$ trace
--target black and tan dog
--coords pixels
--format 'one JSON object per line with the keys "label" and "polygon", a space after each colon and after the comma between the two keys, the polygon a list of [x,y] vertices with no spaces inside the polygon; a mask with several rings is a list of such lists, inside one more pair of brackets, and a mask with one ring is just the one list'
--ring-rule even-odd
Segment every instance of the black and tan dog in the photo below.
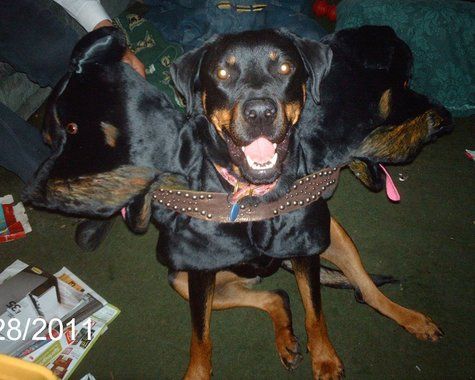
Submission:
{"label": "black and tan dog", "polygon": [[[185,98],[188,110],[186,118],[173,108],[166,98],[119,61],[125,48],[124,38],[116,31],[105,27],[86,36],[79,42],[73,54],[70,71],[56,89],[51,100],[45,132],[56,152],[39,170],[35,180],[25,191],[25,199],[40,207],[95,218],[109,218],[125,207],[128,226],[137,233],[146,230],[151,216],[161,232],[157,248],[159,260],[170,269],[170,285],[190,303],[192,322],[191,357],[185,378],[208,379],[211,373],[210,310],[252,306],[269,313],[274,326],[277,350],[286,369],[296,368],[302,358],[293,330],[287,295],[282,291],[258,291],[248,288],[257,279],[274,273],[285,259],[291,261],[306,311],[306,325],[314,377],[339,378],[344,368],[328,338],[320,302],[320,256],[338,266],[370,305],[421,339],[437,340],[441,330],[426,316],[395,304],[382,295],[366,273],[351,239],[330,215],[325,200],[335,188],[339,168],[348,163],[365,184],[378,190],[382,181],[376,166],[380,163],[403,163],[411,160],[424,143],[447,128],[449,116],[445,110],[407,88],[411,63],[410,50],[388,28],[365,28],[339,32],[321,43],[302,39],[283,31],[263,31],[216,37],[202,47],[183,56],[172,68],[173,81]],[[103,227],[107,222],[96,221],[77,236],[83,245],[101,239],[96,227]]]}

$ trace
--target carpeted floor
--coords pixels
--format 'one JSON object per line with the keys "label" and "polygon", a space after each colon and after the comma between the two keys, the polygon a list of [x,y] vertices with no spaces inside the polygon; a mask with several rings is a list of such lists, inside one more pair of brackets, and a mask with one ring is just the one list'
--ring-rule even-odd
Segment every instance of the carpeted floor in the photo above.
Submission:
{"label": "carpeted floor", "polygon": [[[475,187],[475,164],[464,157],[463,149],[475,149],[474,118],[456,120],[456,129],[452,134],[427,147],[412,165],[390,168],[394,179],[402,172],[408,179],[398,184],[402,197],[401,204],[391,204],[383,193],[373,194],[366,189],[345,169],[339,187],[330,202],[331,209],[359,246],[365,264],[369,272],[391,274],[402,280],[401,285],[387,285],[383,291],[395,301],[428,314],[443,328],[446,336],[436,344],[418,341],[400,328],[368,307],[356,303],[351,291],[323,289],[324,309],[331,338],[345,365],[348,379],[465,379],[475,377],[475,291],[473,281],[475,274],[475,213],[473,192]],[[0,245],[0,270],[18,258],[53,272],[65,265],[122,311],[80,366],[73,377],[78,379],[90,371],[98,379],[180,379],[187,365],[190,324],[187,304],[172,291],[166,281],[167,271],[155,261],[155,247],[158,231],[152,227],[144,236],[135,236],[128,231],[122,221],[117,219],[111,235],[95,253],[85,254],[76,247],[73,238],[76,219],[28,209],[33,232],[22,240]],[[272,325],[266,315],[253,309],[240,309],[214,313],[212,322],[214,379],[311,379],[311,372],[308,354],[296,372],[287,373],[281,365],[274,348]],[[305,347],[303,312],[293,277],[282,271],[260,285],[264,288],[284,288],[291,296],[295,332]],[[22,183],[9,173],[0,170],[0,194],[12,193],[18,201]]]}

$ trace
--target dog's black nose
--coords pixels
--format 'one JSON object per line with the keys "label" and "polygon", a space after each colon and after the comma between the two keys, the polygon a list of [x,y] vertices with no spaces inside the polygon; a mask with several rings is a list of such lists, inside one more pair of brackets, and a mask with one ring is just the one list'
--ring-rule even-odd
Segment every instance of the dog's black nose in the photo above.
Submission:
{"label": "dog's black nose", "polygon": [[243,106],[243,114],[244,118],[248,123],[253,124],[268,124],[274,121],[277,112],[277,108],[275,104],[271,99],[265,98],[259,99],[252,99],[245,102]]}

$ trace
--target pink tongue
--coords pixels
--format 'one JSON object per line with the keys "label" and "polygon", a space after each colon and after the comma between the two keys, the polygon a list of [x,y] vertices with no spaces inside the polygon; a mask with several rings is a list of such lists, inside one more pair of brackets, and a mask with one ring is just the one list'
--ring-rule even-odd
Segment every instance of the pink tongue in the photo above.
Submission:
{"label": "pink tongue", "polygon": [[245,155],[255,162],[263,164],[271,160],[275,153],[275,149],[272,143],[264,137],[260,137],[250,144],[244,147],[244,151]]}

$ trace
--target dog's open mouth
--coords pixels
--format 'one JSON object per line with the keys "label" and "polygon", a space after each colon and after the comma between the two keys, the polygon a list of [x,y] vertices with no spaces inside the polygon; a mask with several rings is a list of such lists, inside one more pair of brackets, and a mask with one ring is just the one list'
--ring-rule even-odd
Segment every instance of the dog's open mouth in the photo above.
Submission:
{"label": "dog's open mouth", "polygon": [[278,142],[274,142],[263,136],[257,138],[249,144],[243,146],[237,145],[228,135],[225,139],[227,143],[229,152],[233,161],[240,169],[243,176],[252,183],[259,184],[272,183],[281,175],[281,165],[287,154],[289,139],[289,132],[284,137],[282,141]]}
{"label": "dog's open mouth", "polygon": [[259,137],[250,144],[246,146],[241,147],[247,162],[250,168],[254,170],[268,170],[274,168],[277,162],[278,158],[278,154],[276,151],[277,143],[273,143],[264,137]]}

